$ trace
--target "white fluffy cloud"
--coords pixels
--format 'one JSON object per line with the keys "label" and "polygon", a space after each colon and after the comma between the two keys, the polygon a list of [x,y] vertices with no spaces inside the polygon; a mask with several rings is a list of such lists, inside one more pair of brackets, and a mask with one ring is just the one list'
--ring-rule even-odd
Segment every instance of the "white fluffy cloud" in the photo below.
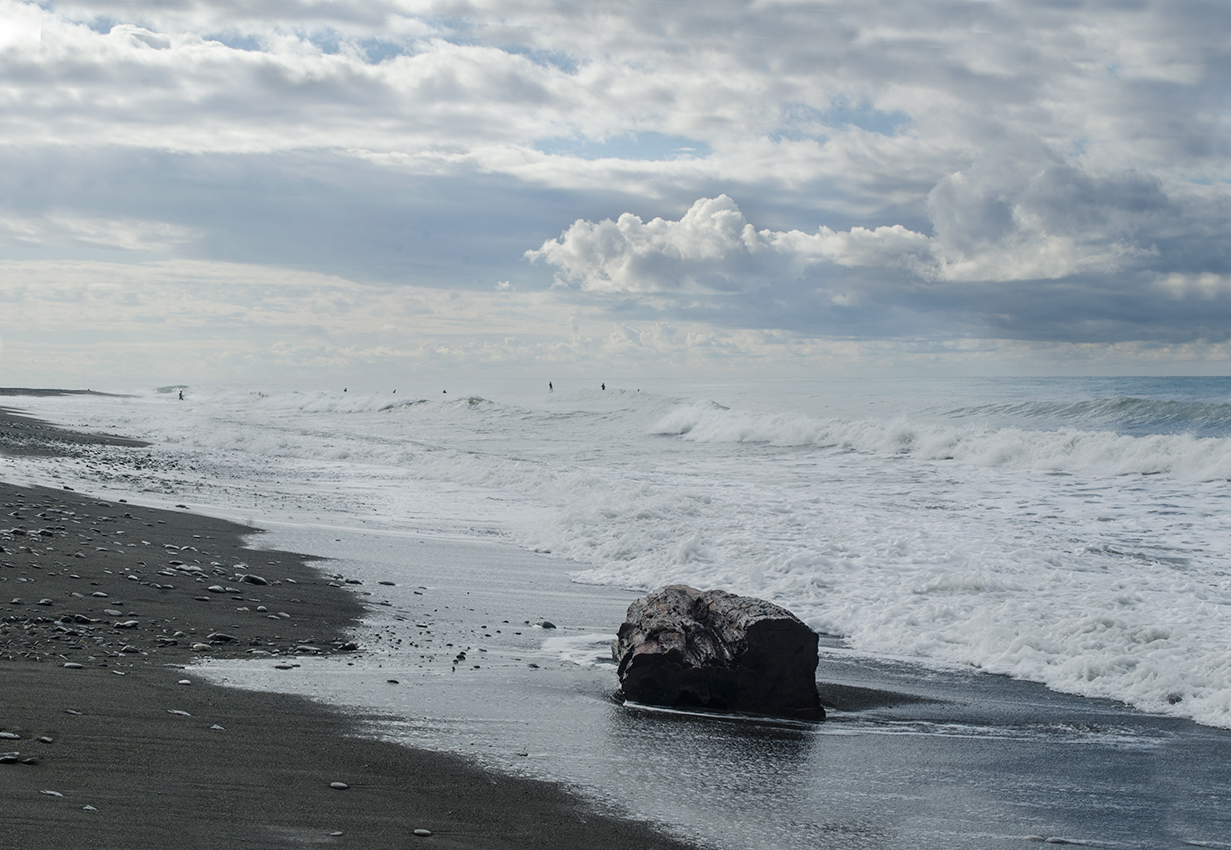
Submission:
{"label": "white fluffy cloud", "polygon": [[729,196],[698,200],[677,222],[656,218],[647,223],[631,213],[598,222],[578,220],[556,238],[525,254],[532,261],[541,260],[557,268],[557,283],[591,291],[637,293],[751,291],[773,282],[799,279],[808,267],[821,264],[878,269],[886,275],[905,274],[931,281],[1001,281],[1058,279],[1081,272],[1113,273],[1138,258],[1158,255],[1157,249],[1136,239],[1145,228],[1174,209],[1155,181],[1131,172],[1096,180],[1071,168],[1056,166],[1014,184],[974,179],[960,172],[944,179],[928,196],[935,234],[931,236],[897,225],[835,231],[822,225],[816,232],[756,230]]}
{"label": "white fluffy cloud", "polygon": [[871,230],[857,227],[841,233],[822,226],[816,233],[759,231],[748,221],[732,199],[724,195],[696,201],[677,222],[656,218],[647,223],[630,213],[596,223],[578,220],[556,240],[548,240],[539,249],[526,252],[527,259],[544,261],[558,268],[558,283],[596,292],[671,292],[690,293],[755,290],[776,280],[798,278],[809,264],[826,261],[845,266],[883,266],[897,263],[922,264],[930,246],[928,238],[898,225]]}

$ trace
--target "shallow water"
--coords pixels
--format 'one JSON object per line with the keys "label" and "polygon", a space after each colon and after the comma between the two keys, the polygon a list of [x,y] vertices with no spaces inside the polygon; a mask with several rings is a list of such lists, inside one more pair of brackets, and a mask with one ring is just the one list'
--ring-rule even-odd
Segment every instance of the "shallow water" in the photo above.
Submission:
{"label": "shallow water", "polygon": [[[418,746],[461,753],[497,770],[563,782],[594,801],[708,845],[725,848],[974,848],[1022,846],[1030,838],[1063,838],[1105,847],[1156,848],[1200,842],[1216,847],[1231,830],[1231,733],[1176,719],[1143,714],[1118,704],[1057,694],[1033,684],[978,673],[868,656],[826,639],[819,678],[849,688],[837,693],[858,709],[833,711],[822,725],[728,719],[618,705],[614,668],[604,650],[633,593],[570,583],[560,562],[498,544],[288,526],[260,538],[261,546],[297,548],[332,557],[337,576],[359,580],[376,613],[359,637],[370,650],[359,657],[299,658],[300,668],[276,671],[271,660],[207,664],[205,675],[230,684],[310,695],[356,712],[374,733]],[[559,628],[535,627],[545,617]],[[466,661],[451,663],[462,648]]]}

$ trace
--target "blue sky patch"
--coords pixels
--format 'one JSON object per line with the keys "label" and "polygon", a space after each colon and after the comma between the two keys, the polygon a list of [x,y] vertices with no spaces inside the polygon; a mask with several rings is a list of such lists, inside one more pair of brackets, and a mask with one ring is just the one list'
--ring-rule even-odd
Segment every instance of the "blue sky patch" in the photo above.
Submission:
{"label": "blue sky patch", "polygon": [[602,141],[573,137],[561,137],[539,140],[534,143],[534,148],[549,155],[570,156],[588,160],[612,158],[639,161],[667,161],[681,159],[707,157],[711,152],[710,146],[706,143],[680,136],[667,135],[655,132],[641,132],[615,137]]}

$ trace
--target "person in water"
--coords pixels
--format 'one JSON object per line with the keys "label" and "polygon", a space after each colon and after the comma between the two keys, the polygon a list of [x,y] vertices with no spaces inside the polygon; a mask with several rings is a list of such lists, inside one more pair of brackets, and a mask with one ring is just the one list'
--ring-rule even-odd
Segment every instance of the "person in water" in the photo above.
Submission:
{"label": "person in water", "polygon": [[604,391],[605,391],[605,382],[601,384],[601,390]]}
{"label": "person in water", "polygon": [[554,392],[554,388],[552,382],[549,381],[549,392]]}

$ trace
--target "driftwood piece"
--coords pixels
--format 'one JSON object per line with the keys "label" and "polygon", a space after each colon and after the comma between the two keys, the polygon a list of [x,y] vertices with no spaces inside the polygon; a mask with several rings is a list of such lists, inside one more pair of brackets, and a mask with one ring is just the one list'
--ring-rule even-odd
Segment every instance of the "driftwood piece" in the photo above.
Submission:
{"label": "driftwood piece", "polygon": [[702,591],[681,584],[663,588],[633,602],[612,646],[622,689],[627,699],[644,704],[754,713],[810,720],[824,719],[815,683],[818,635],[790,612],[763,600],[735,595],[720,590]]}

